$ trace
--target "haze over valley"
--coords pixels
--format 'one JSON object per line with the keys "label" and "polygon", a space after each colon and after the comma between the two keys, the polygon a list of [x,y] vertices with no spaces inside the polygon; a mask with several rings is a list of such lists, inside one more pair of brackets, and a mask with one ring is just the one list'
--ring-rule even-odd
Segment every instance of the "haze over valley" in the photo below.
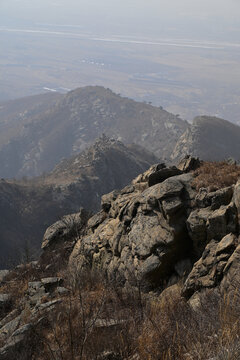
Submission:
{"label": "haze over valley", "polygon": [[213,1],[209,6],[204,0],[201,5],[197,4],[191,5],[187,0],[180,5],[174,0],[167,5],[163,2],[150,1],[148,7],[142,2],[132,2],[120,5],[106,0],[102,3],[91,0],[87,6],[80,2],[78,5],[73,1],[67,4],[63,1],[44,1],[39,5],[29,1],[20,2],[11,0],[10,5],[5,2],[1,3],[0,28],[1,57],[0,62],[0,101],[47,92],[66,92],[81,86],[92,85],[101,85],[136,100],[150,102],[190,121],[197,115],[209,115],[221,117],[239,124],[240,98],[239,84],[240,80],[239,64],[240,54],[239,28],[236,13],[239,8],[237,2],[231,1],[228,7],[224,1],[220,2]]}

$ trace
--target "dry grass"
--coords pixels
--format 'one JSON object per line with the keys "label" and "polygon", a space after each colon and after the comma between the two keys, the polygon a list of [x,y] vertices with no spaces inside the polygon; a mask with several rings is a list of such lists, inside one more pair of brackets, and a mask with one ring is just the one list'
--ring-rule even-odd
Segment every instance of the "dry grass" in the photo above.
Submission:
{"label": "dry grass", "polygon": [[137,333],[137,325],[141,316],[141,304],[138,298],[139,295],[137,291],[126,292],[124,289],[114,287],[113,284],[107,284],[101,275],[94,273],[83,273],[73,281],[71,276],[66,279],[70,291],[69,295],[62,298],[62,302],[54,311],[49,314],[46,326],[37,329],[40,347],[38,350],[38,360],[54,359],[69,360],[78,360],[97,359],[105,351],[113,352],[118,354],[127,359],[133,352],[134,344],[133,340]]}
{"label": "dry grass", "polygon": [[202,187],[206,188],[210,191],[214,191],[224,187],[230,186],[236,183],[240,176],[240,166],[228,164],[227,162],[203,162],[198,169],[194,171],[195,178],[193,183],[194,187],[198,190]]}
{"label": "dry grass", "polygon": [[[75,360],[87,360],[100,359],[100,354],[106,351],[118,354],[119,359],[130,360],[135,356],[139,360],[203,360],[210,359],[235,360],[240,358],[240,310],[239,293],[233,300],[227,297],[223,299],[214,290],[209,290],[200,296],[200,305],[197,311],[192,309],[190,305],[180,296],[180,290],[172,293],[167,292],[165,297],[147,296],[140,300],[138,290],[125,290],[100,281],[98,277],[97,282],[90,281],[91,286],[75,287],[58,308],[48,318],[47,326],[39,330],[39,336],[41,348],[38,352],[38,360],[48,359]],[[114,317],[116,325],[108,325]]]}
{"label": "dry grass", "polygon": [[[194,310],[180,294],[181,285],[175,286],[174,291],[165,291],[162,296],[148,295],[141,294],[138,288],[125,289],[113,283],[106,282],[105,278],[101,274],[88,271],[77,272],[74,270],[66,273],[64,285],[70,290],[69,294],[61,297],[62,302],[53,310],[44,316],[35,329],[32,335],[34,340],[34,353],[31,358],[37,360],[95,360],[100,359],[100,354],[107,351],[118,354],[119,359],[129,360],[135,358],[141,360],[204,360],[208,359],[229,360],[235,360],[240,359],[240,286],[236,287],[236,292],[234,296],[222,298],[215,290],[207,290],[200,296],[198,308]],[[26,308],[24,313],[27,323],[31,314],[30,308]],[[25,345],[25,352],[30,345],[29,354],[33,352],[33,342]],[[31,276],[24,271],[24,281],[31,280]],[[19,298],[24,293],[24,288],[18,294]],[[64,277],[64,271],[60,275]]]}

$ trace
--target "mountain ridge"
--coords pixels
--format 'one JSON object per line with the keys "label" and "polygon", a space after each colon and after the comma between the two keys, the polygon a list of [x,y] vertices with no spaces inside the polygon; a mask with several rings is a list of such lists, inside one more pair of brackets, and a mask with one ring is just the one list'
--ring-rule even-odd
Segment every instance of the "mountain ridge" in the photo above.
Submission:
{"label": "mountain ridge", "polygon": [[155,153],[158,157],[169,158],[178,138],[187,128],[187,123],[176,116],[169,113],[161,108],[154,107],[149,104],[140,103],[113,93],[111,90],[98,86],[89,86],[71,91],[62,97],[51,107],[46,110],[34,115],[32,119],[24,126],[17,136],[11,138],[8,143],[0,147],[0,158],[1,176],[6,178],[26,176],[37,176],[46,171],[51,171],[60,160],[80,152],[93,143],[102,133],[124,142],[125,144],[136,143]]}

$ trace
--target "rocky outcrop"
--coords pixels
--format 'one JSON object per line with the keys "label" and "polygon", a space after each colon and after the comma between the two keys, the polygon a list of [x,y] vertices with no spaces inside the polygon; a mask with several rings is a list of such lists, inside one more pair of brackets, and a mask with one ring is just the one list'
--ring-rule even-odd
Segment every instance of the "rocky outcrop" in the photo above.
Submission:
{"label": "rocky outcrop", "polygon": [[[69,266],[79,269],[90,267],[105,273],[109,278],[114,279],[122,283],[139,283],[147,289],[160,287],[164,283],[172,284],[191,271],[183,292],[184,296],[188,297],[206,287],[214,287],[219,285],[224,277],[224,267],[237,245],[236,239],[239,233],[238,215],[239,211],[238,191],[239,184],[210,192],[202,187],[198,192],[193,187],[193,173],[187,171],[200,165],[199,161],[190,157],[185,157],[178,167],[168,167],[164,164],[154,165],[150,169],[133,180],[131,184],[121,190],[111,192],[102,197],[102,210],[89,219],[84,228],[84,234],[77,240],[70,257]],[[233,246],[227,245],[232,238]]]}
{"label": "rocky outcrop", "polygon": [[175,147],[171,156],[172,160],[176,161],[190,154],[191,156],[198,157],[203,160],[214,161],[221,161],[229,158],[233,158],[240,161],[240,127],[220,118],[207,116],[199,116],[194,119],[192,124],[188,127],[183,135],[179,139]]}
{"label": "rocky outcrop", "polygon": [[226,206],[222,205],[219,209],[212,211],[211,208],[197,209],[192,211],[187,220],[188,230],[189,228],[189,234],[192,240],[193,250],[197,258],[200,256],[208,243],[213,239],[219,241],[227,234],[231,232],[236,233],[238,228],[237,223],[237,213],[235,205],[232,203]]}
{"label": "rocky outcrop", "polygon": [[[191,188],[192,174],[175,175],[181,172],[175,169],[154,167],[151,174],[147,173],[138,178],[129,186],[118,192],[113,192],[102,197],[102,212],[89,220],[87,234],[77,241],[70,258],[70,266],[80,267],[87,265],[105,272],[110,278],[114,278],[123,283],[127,281],[131,282],[138,281],[147,286],[154,287],[158,286],[169,277],[174,274],[178,263],[191,256],[191,241],[187,231],[186,223],[196,192]],[[154,185],[148,183],[155,173],[159,182]],[[168,170],[163,173],[168,174],[169,178],[158,176],[162,170]]]}
{"label": "rocky outcrop", "polygon": [[[230,267],[229,262],[232,253],[234,253],[239,241],[234,234],[231,233],[222,238],[220,242],[216,240],[211,240],[210,242],[206,247],[200,259],[194,264],[193,268],[186,281],[183,288],[182,293],[185,297],[189,298],[197,291],[202,290],[206,288],[211,288],[215,287],[220,284],[220,283],[228,269]],[[226,289],[226,285],[220,285]],[[223,283],[227,283],[225,278]]]}

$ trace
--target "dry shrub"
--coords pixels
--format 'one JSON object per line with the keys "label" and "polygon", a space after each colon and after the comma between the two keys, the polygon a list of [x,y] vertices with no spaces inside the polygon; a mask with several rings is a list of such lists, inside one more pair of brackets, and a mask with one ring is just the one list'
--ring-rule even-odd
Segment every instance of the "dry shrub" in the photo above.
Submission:
{"label": "dry shrub", "polygon": [[48,359],[77,360],[97,359],[100,354],[106,351],[117,353],[127,359],[129,355],[132,355],[135,344],[134,340],[139,334],[137,331],[137,326],[140,322],[141,316],[140,302],[138,298],[138,291],[127,291],[122,288],[114,286],[114,283],[107,283],[100,273],[88,271],[82,271],[81,273],[73,274],[69,273],[66,282],[70,291],[69,295],[62,298],[62,303],[53,311],[49,313],[47,326],[38,328],[39,340],[40,347],[38,350],[38,360]]}
{"label": "dry shrub", "polygon": [[175,286],[174,291],[165,290],[161,296],[140,293],[138,288],[123,288],[112,282],[107,282],[99,272],[83,271],[77,273],[72,270],[65,279],[65,285],[70,290],[69,294],[61,298],[62,302],[44,317],[44,322],[40,321],[35,331],[37,345],[32,359],[43,360],[97,360],[103,352],[112,352],[119,355],[122,360],[133,359],[135,354],[137,360],[204,360],[208,359],[235,360],[240,358],[240,347],[239,343],[240,329],[240,305],[239,286],[237,286],[235,294],[222,299],[216,290],[207,290],[198,296],[197,307],[193,309],[185,299],[180,296],[181,286]]}
{"label": "dry shrub", "polygon": [[236,183],[240,176],[240,166],[232,165],[228,163],[223,161],[224,162],[203,162],[198,169],[194,171],[194,176],[195,178],[193,182],[193,186],[198,190],[203,187],[208,189],[210,191],[214,191],[224,187],[230,186]]}
{"label": "dry shrub", "polygon": [[160,299],[151,303],[146,313],[145,319],[142,326],[142,332],[138,339],[138,350],[141,360],[204,360],[208,359],[221,360],[235,360],[240,359],[240,302],[239,290],[236,294],[234,298],[230,297],[221,298],[219,294],[213,290],[208,290],[199,296],[200,305],[197,309],[193,310],[180,296],[176,294],[171,298]]}

